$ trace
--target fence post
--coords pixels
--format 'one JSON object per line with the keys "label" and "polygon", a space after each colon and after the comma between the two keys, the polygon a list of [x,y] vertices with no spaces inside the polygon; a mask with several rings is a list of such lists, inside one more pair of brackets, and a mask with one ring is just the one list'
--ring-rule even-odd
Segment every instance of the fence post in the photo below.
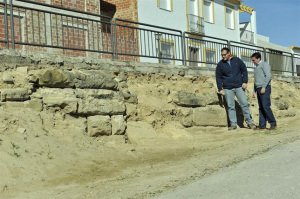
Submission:
{"label": "fence post", "polygon": [[186,66],[186,52],[185,37],[185,32],[181,33],[181,35],[182,43],[181,41],[182,45],[182,53],[183,53],[182,57],[183,61],[183,65]]}
{"label": "fence post", "polygon": [[112,55],[112,59],[114,59],[114,35],[115,33],[113,31],[113,26],[112,19],[110,19],[110,25],[111,39],[111,45]]}
{"label": "fence post", "polygon": [[114,39],[115,43],[114,41],[115,48],[114,49],[115,53],[114,51],[115,55],[115,57],[114,55],[115,59],[118,59],[118,51],[117,42],[117,38],[116,23],[116,19],[114,19]]}
{"label": "fence post", "polygon": [[5,34],[6,46],[7,50],[9,48],[9,44],[8,31],[8,23],[7,19],[8,21],[7,12],[7,0],[4,0],[4,14],[5,28]]}
{"label": "fence post", "polygon": [[14,30],[14,22],[13,9],[13,5],[12,0],[10,0],[10,18],[11,24],[10,22],[11,28],[11,35],[12,49],[15,49],[15,45]]}
{"label": "fence post", "polygon": [[227,46],[230,50],[231,44],[230,40],[227,40]]}
{"label": "fence post", "polygon": [[263,48],[264,54],[264,61],[267,62],[267,55],[266,48]]}
{"label": "fence post", "polygon": [[294,61],[294,55],[292,52],[291,56],[292,62],[291,60],[292,66],[292,76],[296,75],[295,74]]}

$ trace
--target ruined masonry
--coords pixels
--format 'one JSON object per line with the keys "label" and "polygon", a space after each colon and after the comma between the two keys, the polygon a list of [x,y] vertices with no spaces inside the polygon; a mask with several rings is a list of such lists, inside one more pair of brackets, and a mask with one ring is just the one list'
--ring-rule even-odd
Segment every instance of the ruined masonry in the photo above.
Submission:
{"label": "ruined masonry", "polygon": [[[94,59],[86,57],[71,57],[59,55],[41,53],[37,54],[25,51],[0,50],[0,93],[1,99],[0,108],[5,110],[5,107],[31,109],[40,117],[42,123],[45,131],[56,133],[82,133],[94,137],[98,136],[125,135],[129,123],[140,121],[142,125],[148,124],[157,130],[162,129],[167,123],[174,122],[182,126],[178,128],[188,128],[194,126],[214,126],[227,127],[226,114],[222,101],[215,91],[214,70],[207,68],[191,67],[145,63],[115,61],[108,59]],[[289,117],[293,116],[288,103],[277,97],[274,103],[278,110],[287,112]],[[143,94],[138,96],[127,83],[130,76],[133,85],[143,83]],[[293,82],[297,88],[300,84],[299,77],[277,77],[287,82]],[[151,101],[160,99],[161,108],[151,105]],[[176,86],[178,82],[183,83],[184,87]],[[252,110],[258,110],[255,106]]]}

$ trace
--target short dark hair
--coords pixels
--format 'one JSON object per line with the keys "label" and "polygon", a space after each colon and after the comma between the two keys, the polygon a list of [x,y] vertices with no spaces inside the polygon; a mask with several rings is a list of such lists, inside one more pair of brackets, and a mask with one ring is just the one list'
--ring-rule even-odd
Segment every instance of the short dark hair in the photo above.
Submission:
{"label": "short dark hair", "polygon": [[261,54],[258,52],[256,52],[252,54],[251,57],[251,58],[254,57],[257,59],[261,59]]}
{"label": "short dark hair", "polygon": [[221,49],[221,51],[226,50],[227,53],[231,52],[230,51],[230,49],[226,47],[225,47]]}

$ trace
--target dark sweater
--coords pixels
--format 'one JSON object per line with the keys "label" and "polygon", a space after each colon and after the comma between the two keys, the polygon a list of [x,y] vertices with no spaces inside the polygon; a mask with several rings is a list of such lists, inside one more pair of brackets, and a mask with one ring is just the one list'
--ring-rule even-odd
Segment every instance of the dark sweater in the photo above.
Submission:
{"label": "dark sweater", "polygon": [[216,70],[216,79],[218,90],[219,91],[224,89],[228,89],[237,88],[241,87],[243,83],[247,83],[248,81],[248,74],[246,66],[242,60],[237,57],[233,57],[230,61],[230,65],[225,61],[221,60],[218,64]]}

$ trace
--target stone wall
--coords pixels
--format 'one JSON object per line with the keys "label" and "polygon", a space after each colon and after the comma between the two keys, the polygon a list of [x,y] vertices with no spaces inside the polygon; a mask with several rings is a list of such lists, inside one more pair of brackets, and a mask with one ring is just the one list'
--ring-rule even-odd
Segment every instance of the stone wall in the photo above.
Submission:
{"label": "stone wall", "polygon": [[[84,57],[70,57],[62,55],[44,54],[37,54],[24,51],[0,50],[0,90],[1,102],[0,107],[15,107],[29,109],[39,115],[46,130],[50,132],[73,132],[82,133],[92,136],[124,135],[129,121],[141,121],[149,124],[156,129],[160,129],[168,123],[176,122],[184,128],[195,126],[216,126],[227,127],[226,114],[222,98],[216,94],[216,87],[214,77],[214,70],[205,68],[155,64],[151,63],[125,62],[106,59],[95,59]],[[285,111],[290,108],[297,108],[297,103],[287,103],[280,94],[275,96],[275,105],[278,110]],[[292,84],[299,89],[300,81],[299,77],[290,77],[278,76],[274,78]],[[289,95],[295,102],[299,98],[295,95]]]}

